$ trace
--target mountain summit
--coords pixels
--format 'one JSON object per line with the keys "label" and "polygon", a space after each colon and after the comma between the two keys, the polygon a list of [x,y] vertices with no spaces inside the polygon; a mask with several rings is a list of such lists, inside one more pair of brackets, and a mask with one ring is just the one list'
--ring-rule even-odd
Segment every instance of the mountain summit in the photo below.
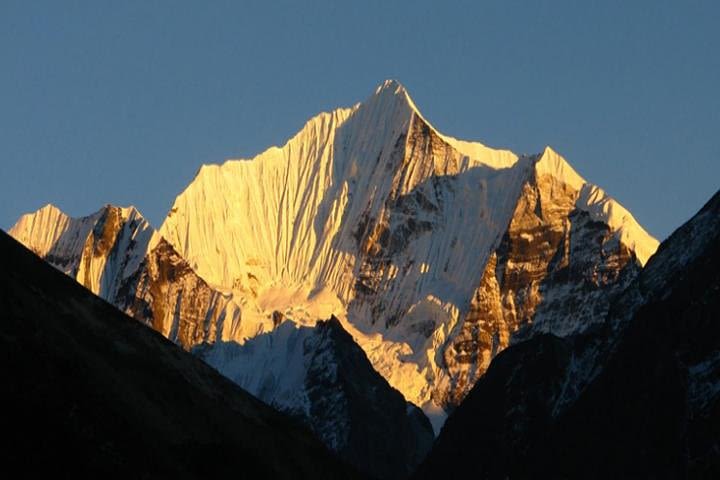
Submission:
{"label": "mountain summit", "polygon": [[[249,345],[241,357],[253,362],[253,343],[248,341],[261,334],[281,359],[294,349],[284,321],[295,328],[315,328],[317,320],[334,317],[365,352],[373,367],[410,402],[422,407],[438,427],[482,375],[493,357],[516,340],[545,332],[563,336],[583,331],[604,319],[612,298],[631,282],[659,244],[635,220],[630,213],[598,187],[587,182],[566,161],[549,147],[537,155],[519,155],[439,133],[420,113],[413,100],[398,81],[384,81],[366,101],[313,117],[282,147],[272,147],[251,159],[229,160],[221,165],[205,165],[176,199],[158,233],[145,233],[142,221],[128,222],[124,209],[112,218],[113,233],[126,231],[118,227],[127,225],[128,243],[112,242],[112,248],[104,249],[102,239],[126,237],[103,233],[94,216],[73,220],[41,211],[23,217],[10,233],[59,268],[188,349],[202,344],[206,359],[223,357],[220,370],[235,371],[223,356],[212,353],[213,344],[234,342],[240,349]],[[264,369],[250,369],[237,382],[286,411],[297,411],[289,396],[276,397],[265,385]],[[85,268],[82,257],[93,261],[88,284],[75,268]]]}
{"label": "mountain summit", "polygon": [[548,147],[540,155],[523,156],[442,135],[425,120],[402,85],[389,79],[364,102],[315,117],[282,147],[273,147],[253,158],[204,167],[176,200],[160,232],[209,284],[229,292],[243,305],[243,321],[261,324],[276,309],[300,325],[313,325],[316,319],[336,315],[368,354],[376,369],[410,400],[432,411],[457,404],[498,351],[506,347],[514,335],[548,330],[562,334],[584,329],[603,317],[609,293],[625,285],[657,247],[657,241],[647,234],[626,210],[597,187],[586,182],[562,157]]}

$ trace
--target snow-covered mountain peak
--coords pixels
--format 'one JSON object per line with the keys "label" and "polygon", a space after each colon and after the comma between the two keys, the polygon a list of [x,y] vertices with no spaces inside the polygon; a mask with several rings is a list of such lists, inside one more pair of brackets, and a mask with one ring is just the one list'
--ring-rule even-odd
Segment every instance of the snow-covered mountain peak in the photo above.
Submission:
{"label": "snow-covered mountain peak", "polygon": [[107,204],[104,208],[105,210],[109,210],[113,209],[119,211],[122,217],[126,219],[134,219],[142,221],[147,222],[147,221],[138,209],[134,205],[130,205],[126,207],[111,204]]}
{"label": "snow-covered mountain peak", "polygon": [[416,106],[405,87],[398,81],[393,79],[392,79],[388,79],[378,86],[370,97],[361,103],[360,105],[367,105],[377,100],[381,100],[387,102],[397,102],[409,106],[412,111],[418,111]]}
{"label": "snow-covered mountain peak", "polygon": [[388,106],[402,109],[411,115],[417,117],[424,126],[435,134],[442,141],[468,159],[470,166],[486,166],[496,169],[513,167],[519,157],[509,150],[495,149],[476,141],[461,140],[442,133],[424,116],[404,86],[396,80],[387,80],[375,90],[374,95],[360,105],[360,108],[371,105],[376,102],[382,104],[386,110],[392,110]]}
{"label": "snow-covered mountain peak", "polygon": [[570,186],[576,190],[580,190],[586,182],[564,158],[549,146],[546,146],[542,153],[536,161],[535,168],[538,175],[550,175],[555,178]]}
{"label": "snow-covered mountain peak", "polygon": [[[60,270],[74,277],[90,290],[106,298],[111,297],[118,288],[118,282],[123,278],[135,272],[147,251],[156,245],[159,240],[158,236],[144,217],[133,206],[123,207],[107,204],[95,212],[85,217],[72,218],[53,207],[45,207],[35,212],[23,216],[12,228],[9,233]],[[107,261],[110,257],[119,258],[120,265]]]}
{"label": "snow-covered mountain peak", "polygon": [[[578,330],[602,318],[604,289],[621,288],[636,270],[635,257],[643,264],[657,244],[624,209],[597,187],[586,182],[561,156],[548,146],[541,155],[526,157],[441,134],[420,112],[402,85],[393,80],[382,83],[366,100],[354,106],[315,116],[283,146],[271,148],[252,159],[203,167],[197,177],[176,200],[160,232],[210,286],[229,293],[242,308],[242,322],[248,327],[267,324],[277,310],[302,325],[312,324],[318,315],[336,315],[364,348],[375,368],[410,400],[427,408],[456,404],[494,355],[508,344],[515,331],[534,322],[539,328],[561,333]],[[566,322],[565,311],[582,312]],[[583,284],[596,293],[588,296]]]}
{"label": "snow-covered mountain peak", "polygon": [[[374,368],[408,399],[433,414],[458,403],[496,355],[516,338],[543,330],[566,336],[602,320],[609,304],[607,299],[629,283],[657,245],[625,209],[598,187],[588,183],[550,146],[538,155],[524,156],[443,135],[424,118],[401,83],[385,81],[364,102],[316,115],[282,146],[271,147],[253,158],[203,166],[175,202],[157,235],[135,209],[109,206],[83,219],[70,219],[52,209],[21,220],[11,234],[82,283],[186,347],[219,339],[243,345],[264,333],[277,332],[283,318],[299,327],[335,315],[366,353]],[[261,387],[267,381],[262,370],[251,368],[252,384]],[[268,346],[271,358],[290,347],[276,342]],[[249,356],[260,355],[250,347]]]}
{"label": "snow-covered mountain peak", "polygon": [[22,215],[16,224],[23,223],[28,223],[40,219],[44,219],[56,221],[57,220],[61,221],[70,218],[66,213],[52,203],[48,203],[34,212],[30,212]]}
{"label": "snow-covered mountain peak", "polygon": [[372,95],[358,105],[358,106],[367,105],[377,101],[381,101],[387,104],[393,102],[406,105],[413,112],[418,112],[418,109],[405,87],[399,81],[392,79],[386,80],[376,88]]}
{"label": "snow-covered mountain peak", "polygon": [[395,94],[407,93],[405,88],[398,80],[392,79],[387,79],[375,89],[375,94],[377,95],[385,91],[391,92]]}
{"label": "snow-covered mountain peak", "polygon": [[576,205],[579,210],[588,212],[593,220],[606,223],[615,234],[616,238],[633,252],[640,263],[644,265],[657,249],[659,242],[642,227],[628,210],[609,196],[602,188],[586,182],[580,192]]}
{"label": "snow-covered mountain peak", "polygon": [[[10,234],[38,255],[45,257],[64,238],[80,238],[82,231],[89,227],[91,221],[82,226],[76,222],[54,205],[48,204],[38,210],[22,215],[9,231]],[[99,211],[92,215],[97,217]]]}
{"label": "snow-covered mountain peak", "polygon": [[37,214],[41,213],[50,215],[63,216],[67,216],[63,211],[52,203],[48,203],[33,213]]}
{"label": "snow-covered mountain peak", "polygon": [[[283,145],[270,147],[252,159],[230,159],[221,164],[207,164],[200,167],[193,183],[204,183],[203,176],[209,176],[208,181],[212,182],[238,167],[237,163],[265,163],[263,170],[275,169],[278,163],[285,163],[289,157],[300,154],[308,160],[318,154],[332,155],[340,142],[345,145],[353,142],[364,151],[364,155],[355,155],[350,159],[351,165],[343,165],[341,157],[336,160],[341,166],[349,166],[352,171],[362,166],[359,162],[375,160],[378,153],[395,146],[391,142],[397,142],[396,133],[407,134],[413,120],[432,132],[443,142],[467,160],[467,167],[484,166],[496,169],[513,167],[519,157],[511,151],[490,148],[479,142],[461,140],[441,133],[424,117],[404,86],[395,79],[387,79],[369,97],[351,107],[337,109],[330,112],[322,112],[309,119],[301,129]],[[253,168],[247,166],[239,168]]]}
{"label": "snow-covered mountain peak", "polygon": [[568,186],[578,194],[575,206],[579,211],[587,212],[592,220],[607,224],[614,233],[617,239],[634,251],[637,259],[644,265],[650,257],[657,249],[659,242],[642,228],[628,210],[606,194],[604,190],[597,186],[588,182],[559,154],[548,145],[535,163],[535,169],[537,177],[548,176]]}

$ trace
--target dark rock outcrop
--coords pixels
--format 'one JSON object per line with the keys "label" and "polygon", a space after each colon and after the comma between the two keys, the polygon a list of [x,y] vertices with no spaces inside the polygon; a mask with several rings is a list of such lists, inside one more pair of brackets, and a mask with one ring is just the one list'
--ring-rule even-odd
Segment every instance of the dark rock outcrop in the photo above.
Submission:
{"label": "dark rock outcrop", "polygon": [[0,425],[7,440],[0,454],[4,468],[26,477],[46,476],[49,471],[59,477],[94,478],[214,478],[224,477],[271,478],[352,478],[358,476],[352,469],[333,457],[310,433],[289,418],[267,407],[200,361],[150,329],[133,320],[81,287],[72,279],[49,266],[4,233],[0,232],[0,342],[4,413]]}

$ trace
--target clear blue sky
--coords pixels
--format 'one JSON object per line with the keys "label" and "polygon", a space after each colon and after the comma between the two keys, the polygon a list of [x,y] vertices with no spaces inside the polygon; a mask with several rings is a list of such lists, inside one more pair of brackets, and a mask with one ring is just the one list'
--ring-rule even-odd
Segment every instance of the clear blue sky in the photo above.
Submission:
{"label": "clear blue sky", "polygon": [[290,137],[315,113],[363,100],[384,78],[396,78],[405,85],[426,117],[444,133],[524,153],[538,152],[548,143],[565,156],[584,177],[606,189],[630,210],[649,231],[661,239],[693,214],[720,186],[720,2],[714,1],[516,1],[304,2],[14,1],[2,0],[0,6],[0,227],[9,228],[20,214],[52,202],[71,215],[86,215],[106,203],[134,204],[158,227],[177,194],[190,182],[201,163],[218,163],[227,158],[249,157]]}

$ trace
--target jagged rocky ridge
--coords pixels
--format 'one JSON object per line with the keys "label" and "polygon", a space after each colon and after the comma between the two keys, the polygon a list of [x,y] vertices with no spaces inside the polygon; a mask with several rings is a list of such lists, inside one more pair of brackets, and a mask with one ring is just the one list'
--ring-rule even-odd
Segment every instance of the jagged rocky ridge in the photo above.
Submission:
{"label": "jagged rocky ridge", "polygon": [[254,478],[362,478],[356,471],[337,459],[308,431],[298,423],[263,404],[193,356],[123,314],[41,260],[5,233],[0,231],[0,348],[4,356],[0,364],[3,386],[3,413],[0,424],[7,440],[0,453],[3,468],[30,478],[43,478],[50,472],[61,478],[222,478],[239,475]]}
{"label": "jagged rocky ridge", "polygon": [[587,331],[563,338],[550,334],[540,335],[505,350],[449,418],[429,456],[416,474],[416,478],[465,478],[469,473],[478,478],[717,478],[720,474],[720,271],[720,191],[693,218],[673,233],[662,245],[629,287],[614,301],[603,323]]}
{"label": "jagged rocky ridge", "polygon": [[[82,262],[84,247],[78,248],[69,234],[59,234],[66,219],[43,219],[43,210],[22,218],[10,233],[122,309],[147,322],[186,347],[221,340],[242,344],[260,334],[272,335],[276,311],[297,325],[313,327],[318,319],[335,315],[383,376],[410,401],[421,406],[440,426],[446,410],[458,404],[497,354],[515,340],[543,331],[566,335],[583,330],[604,318],[611,298],[626,287],[658,245],[635,221],[632,215],[599,188],[586,182],[550,147],[535,156],[523,156],[442,135],[423,118],[401,84],[387,80],[364,103],[315,116],[284,147],[272,147],[255,158],[205,166],[175,202],[158,234],[132,248],[128,265],[109,275],[120,279],[98,284],[99,272],[109,268],[100,261]],[[279,334],[272,347],[282,359],[292,347]],[[264,373],[257,369],[255,384],[261,384]],[[197,285],[190,288],[176,286],[186,281]],[[161,243],[163,253],[149,257]],[[118,246],[116,260],[127,255]]]}

